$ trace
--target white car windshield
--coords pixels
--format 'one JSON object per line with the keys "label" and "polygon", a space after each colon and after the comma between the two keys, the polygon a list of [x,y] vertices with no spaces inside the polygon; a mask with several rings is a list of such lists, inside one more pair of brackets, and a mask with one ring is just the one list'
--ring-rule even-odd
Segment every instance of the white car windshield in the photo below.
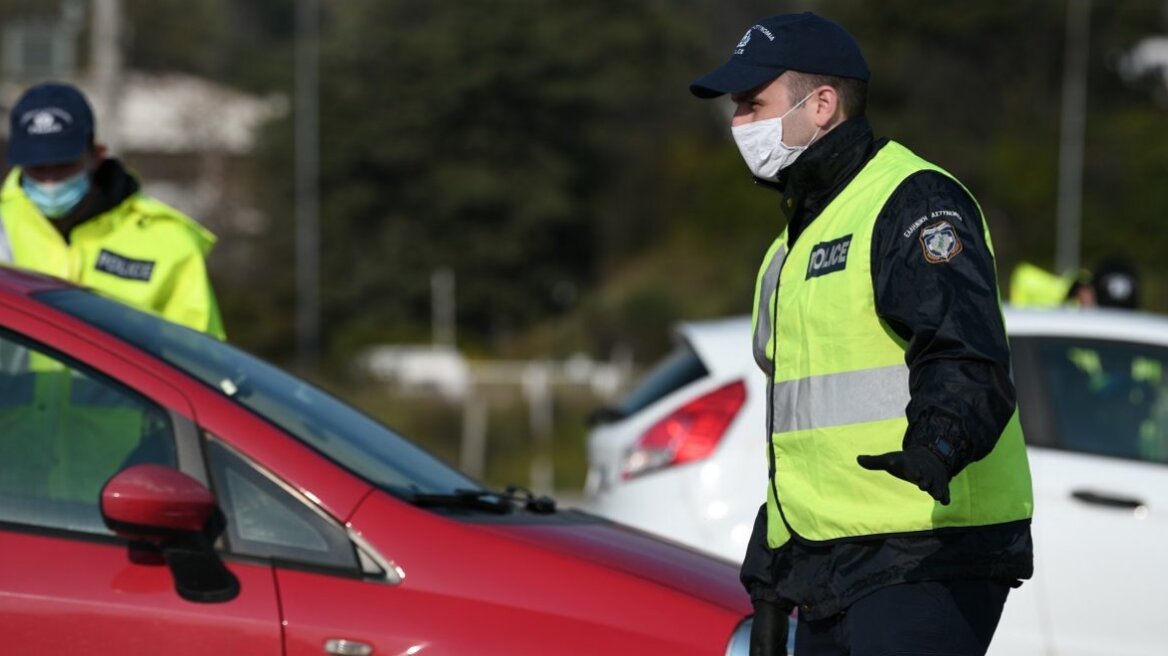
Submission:
{"label": "white car windshield", "polygon": [[81,289],[47,291],[35,295],[43,303],[80,319],[176,367],[282,429],[335,462],[376,485],[399,495],[450,494],[458,490],[479,489],[480,485],[381,424],[317,388],[229,344]]}

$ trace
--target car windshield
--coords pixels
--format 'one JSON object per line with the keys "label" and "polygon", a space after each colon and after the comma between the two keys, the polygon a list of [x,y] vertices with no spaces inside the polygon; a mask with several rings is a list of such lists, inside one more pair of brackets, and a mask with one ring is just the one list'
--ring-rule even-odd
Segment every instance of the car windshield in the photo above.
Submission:
{"label": "car windshield", "polygon": [[450,494],[460,490],[481,488],[478,484],[383,425],[315,387],[232,346],[185,327],[158,318],[83,290],[70,289],[40,292],[36,298],[128,342],[196,378],[284,430],[337,463],[369,481],[399,495]]}

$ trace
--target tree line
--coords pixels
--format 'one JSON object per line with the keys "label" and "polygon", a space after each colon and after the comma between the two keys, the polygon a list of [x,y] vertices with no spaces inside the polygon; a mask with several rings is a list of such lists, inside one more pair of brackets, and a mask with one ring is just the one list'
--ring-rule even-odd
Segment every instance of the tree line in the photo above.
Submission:
{"label": "tree line", "polygon": [[[438,267],[455,272],[460,345],[474,352],[503,354],[591,352],[602,357],[622,347],[645,359],[665,349],[667,327],[677,319],[748,312],[755,271],[765,248],[782,227],[776,196],[752,185],[727,131],[728,104],[699,102],[688,95],[688,81],[723,61],[753,17],[811,9],[844,24],[861,42],[873,73],[868,114],[878,134],[896,139],[953,172],[976,194],[992,227],[1001,279],[1022,259],[1053,267],[1064,44],[1068,1],[840,0],[716,3],[697,0],[550,0],[349,0],[322,3],[320,139],[323,343],[328,360],[339,364],[369,342],[427,340],[430,330],[430,278]],[[1159,255],[1168,243],[1162,217],[1168,209],[1168,115],[1163,70],[1133,71],[1128,58],[1136,43],[1164,32],[1165,3],[1137,0],[1091,4],[1082,254],[1086,265],[1112,253],[1130,258],[1144,275],[1150,308],[1168,310],[1168,271]],[[126,0],[131,31],[126,53],[130,66],[192,72],[258,92],[292,92],[293,4],[292,0]],[[254,190],[267,218],[265,230],[246,245],[252,255],[214,270],[232,339],[277,360],[290,357],[294,342],[292,116],[267,126],[255,161]],[[33,5],[13,0],[0,18]]]}

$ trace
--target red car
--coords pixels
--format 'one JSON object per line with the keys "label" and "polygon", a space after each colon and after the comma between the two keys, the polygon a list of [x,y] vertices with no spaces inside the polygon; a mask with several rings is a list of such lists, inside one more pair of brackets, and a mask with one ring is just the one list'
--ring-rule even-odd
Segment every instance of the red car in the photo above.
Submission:
{"label": "red car", "polygon": [[223,343],[62,282],[0,267],[0,651],[34,654],[168,654],[377,655],[654,654],[722,656],[747,654],[750,606],[733,566],[582,512],[557,510],[551,500],[518,490],[492,491],[444,464],[402,437],[310,385]]}

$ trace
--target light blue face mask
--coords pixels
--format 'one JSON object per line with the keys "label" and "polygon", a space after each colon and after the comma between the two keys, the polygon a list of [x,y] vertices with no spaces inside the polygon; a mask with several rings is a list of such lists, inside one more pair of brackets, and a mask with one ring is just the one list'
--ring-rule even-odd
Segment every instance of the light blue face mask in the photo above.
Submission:
{"label": "light blue face mask", "polygon": [[69,213],[82,199],[88,192],[91,186],[88,171],[82,171],[75,175],[60,181],[49,183],[43,183],[32,180],[28,175],[22,176],[21,187],[32,203],[47,217],[51,219],[59,218]]}

